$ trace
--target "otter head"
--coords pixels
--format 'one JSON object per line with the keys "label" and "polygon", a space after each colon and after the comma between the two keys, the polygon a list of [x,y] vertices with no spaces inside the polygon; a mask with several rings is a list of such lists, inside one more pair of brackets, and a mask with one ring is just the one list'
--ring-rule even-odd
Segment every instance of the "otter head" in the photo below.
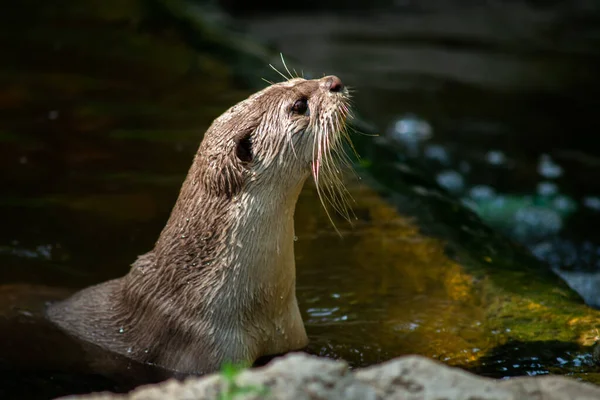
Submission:
{"label": "otter head", "polygon": [[312,170],[318,188],[320,180],[330,184],[341,183],[333,160],[335,155],[343,155],[341,138],[347,137],[345,121],[349,113],[349,93],[337,76],[327,76],[320,79],[310,80],[296,78],[270,86],[232,107],[215,121],[206,133],[198,154],[209,168],[203,168],[201,180],[206,190],[228,197],[236,196],[246,185],[261,186],[263,191],[271,188],[274,195],[299,188]]}

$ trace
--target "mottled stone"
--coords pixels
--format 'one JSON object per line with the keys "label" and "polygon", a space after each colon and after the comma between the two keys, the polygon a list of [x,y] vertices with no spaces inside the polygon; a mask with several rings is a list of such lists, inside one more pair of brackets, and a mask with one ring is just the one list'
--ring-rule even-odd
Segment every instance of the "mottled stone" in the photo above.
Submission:
{"label": "mottled stone", "polygon": [[[547,400],[570,399],[600,399],[600,387],[563,377],[553,376],[515,378],[508,380],[497,380],[480,377],[420,356],[405,356],[375,366],[351,372],[346,362],[311,356],[301,353],[280,357],[265,367],[242,371],[235,379],[235,385],[246,390],[244,394],[236,395],[234,399],[262,399],[266,398],[295,400],[322,399],[374,400],[379,399],[426,400],[497,400],[542,399]],[[67,399],[96,400],[187,400],[216,399],[227,390],[231,390],[230,384],[219,373],[201,378],[189,378],[183,382],[171,380],[158,384],[141,387],[126,395],[103,393],[84,396],[72,396]]]}
{"label": "mottled stone", "polygon": [[406,356],[355,372],[355,378],[376,388],[380,398],[401,399],[435,399],[508,400],[517,399],[510,390],[499,387],[496,380],[480,377],[456,368],[451,368],[442,364],[420,356]]}

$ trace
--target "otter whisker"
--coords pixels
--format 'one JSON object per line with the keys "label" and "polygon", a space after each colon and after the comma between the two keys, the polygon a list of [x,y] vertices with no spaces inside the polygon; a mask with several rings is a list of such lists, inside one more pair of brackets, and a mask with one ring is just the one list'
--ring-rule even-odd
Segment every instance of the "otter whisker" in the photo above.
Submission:
{"label": "otter whisker", "polygon": [[[356,171],[352,167],[350,158],[344,150],[344,148],[340,146],[339,148],[334,149],[334,155],[338,160],[342,166],[349,170],[358,178]],[[354,202],[354,200],[350,193],[347,189],[342,178],[341,177],[337,179],[339,180],[338,189],[343,193],[342,197],[346,197],[345,202],[348,203],[348,198]],[[342,174],[338,170],[338,174]],[[347,206],[347,204],[344,205]]]}
{"label": "otter whisker", "polygon": [[316,185],[318,186],[319,176],[318,172],[319,168],[319,157],[318,153],[315,157],[315,152],[317,148],[317,141],[318,139],[317,134],[318,133],[313,131],[313,136],[312,157],[312,174]]}
{"label": "otter whisker", "polygon": [[280,57],[283,65],[286,71],[288,72],[289,78],[288,80],[293,78],[293,76],[287,66],[282,53],[280,53]]}
{"label": "otter whisker", "polygon": [[[340,172],[335,166],[335,159],[341,154],[345,154],[338,138],[334,136],[333,139],[327,134],[327,130],[322,129],[318,131],[318,137],[321,149],[327,149],[330,151],[319,152],[319,161],[323,161],[320,165],[323,171],[323,177],[322,182],[317,182],[317,192],[326,212],[326,213],[336,232],[340,233],[335,224],[327,206],[328,204],[347,221],[351,222],[351,210],[348,199],[349,194],[340,176]],[[339,132],[342,130],[332,130],[340,126],[335,126],[333,120],[328,120],[328,127],[330,132]]]}
{"label": "otter whisker", "polygon": [[[349,140],[345,126],[340,126],[341,120],[336,118],[335,120],[331,119],[329,121],[330,129],[340,135],[335,137],[332,141],[329,154],[325,156],[324,170],[324,174],[327,178],[328,183],[330,187],[327,189],[328,199],[333,208],[341,215],[350,222],[351,207],[349,207],[349,199],[354,200],[346,188],[341,177],[341,172],[336,166],[346,167],[352,170],[351,166],[351,162],[343,146],[343,140],[339,140],[345,138]],[[331,138],[325,136],[328,145]]]}
{"label": "otter whisker", "polygon": [[337,233],[341,236],[340,232],[335,224],[326,204],[323,192],[319,184],[317,182],[316,187],[318,196],[320,201],[324,208],[326,214],[329,220]]}
{"label": "otter whisker", "polygon": [[341,235],[334,221],[330,208],[340,215],[349,222],[355,217],[351,205],[354,200],[344,184],[343,176],[346,169],[350,169],[356,175],[356,171],[352,168],[352,161],[346,149],[346,142],[354,154],[358,156],[350,138],[349,127],[346,121],[351,114],[347,96],[339,103],[334,113],[322,115],[315,113],[316,119],[311,127],[313,135],[312,160],[311,170],[319,199],[323,206],[327,216],[336,232]]}
{"label": "otter whisker", "polygon": [[270,85],[271,85],[275,84],[273,82],[268,80],[264,78],[261,78],[262,80]]}
{"label": "otter whisker", "polygon": [[321,167],[322,169],[323,163],[323,159],[324,153],[323,148],[324,150],[322,137],[323,135],[323,131],[319,129],[318,133],[319,132],[317,143],[318,148],[317,149],[318,158],[319,164],[319,171]]}
{"label": "otter whisker", "polygon": [[[340,130],[340,135],[342,138],[342,140],[346,142],[352,151],[355,157],[360,161],[361,158],[356,149],[350,137],[348,130],[348,125],[343,125]],[[342,161],[346,166],[350,167],[352,163],[348,154],[344,151],[342,151]],[[356,173],[351,167],[350,169],[356,174]],[[343,147],[343,144],[340,145]]]}
{"label": "otter whisker", "polygon": [[336,184],[336,190],[335,194],[336,202],[336,209],[348,222],[352,223],[351,219],[351,215],[355,217],[352,209],[350,206],[350,201],[354,202],[353,198],[341,179],[337,177]]}
{"label": "otter whisker", "polygon": [[271,64],[269,64],[269,68],[270,67],[281,76],[287,81],[290,79],[281,72],[275,67]]}
{"label": "otter whisker", "polygon": [[358,129],[357,127],[353,126],[349,126],[348,129],[352,131],[354,133],[364,136],[372,137],[376,137],[380,136],[379,134],[375,133],[373,134],[364,132]]}
{"label": "otter whisker", "polygon": [[290,131],[288,131],[287,134],[287,140],[291,147],[292,151],[293,154],[296,159],[298,159],[297,153],[296,153],[294,145],[294,141],[292,137],[292,135]]}

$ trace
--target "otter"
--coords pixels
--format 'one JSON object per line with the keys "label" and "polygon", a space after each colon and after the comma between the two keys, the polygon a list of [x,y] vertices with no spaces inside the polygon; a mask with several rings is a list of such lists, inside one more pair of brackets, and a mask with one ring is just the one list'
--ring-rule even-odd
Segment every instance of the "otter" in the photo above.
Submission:
{"label": "otter", "polygon": [[348,137],[346,123],[350,111],[348,90],[337,76],[326,76],[309,81],[298,77],[271,85],[232,107],[215,120],[206,132],[183,184],[171,214],[152,251],[138,257],[125,276],[81,290],[65,300],[50,305],[46,312],[48,319],[70,335],[137,361],[184,373],[202,374],[216,371],[225,361],[250,364],[261,357],[303,349],[308,341],[295,294],[294,211],[303,184],[311,172],[319,189],[326,180],[334,185],[318,192],[331,195],[340,179],[333,161]]}

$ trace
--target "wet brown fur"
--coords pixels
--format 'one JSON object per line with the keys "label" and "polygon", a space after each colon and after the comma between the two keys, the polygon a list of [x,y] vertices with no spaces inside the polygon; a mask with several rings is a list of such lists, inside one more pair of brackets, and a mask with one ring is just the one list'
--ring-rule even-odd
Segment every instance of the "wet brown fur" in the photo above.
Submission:
{"label": "wet brown fur", "polygon": [[[206,133],[192,164],[170,217],[152,251],[139,257],[126,276],[85,289],[47,309],[49,318],[68,333],[139,361],[152,363],[180,372],[203,373],[214,371],[225,361],[252,362],[262,356],[303,348],[308,342],[295,297],[295,267],[293,249],[293,215],[297,198],[314,160],[312,130],[324,127],[326,117],[343,123],[347,110],[347,92],[335,93],[328,90],[328,76],[319,80],[294,79],[270,86],[231,108],[214,121]],[[289,110],[300,97],[308,99],[310,115],[296,115]],[[245,140],[252,142],[252,160],[245,160],[239,153],[239,143]]]}

